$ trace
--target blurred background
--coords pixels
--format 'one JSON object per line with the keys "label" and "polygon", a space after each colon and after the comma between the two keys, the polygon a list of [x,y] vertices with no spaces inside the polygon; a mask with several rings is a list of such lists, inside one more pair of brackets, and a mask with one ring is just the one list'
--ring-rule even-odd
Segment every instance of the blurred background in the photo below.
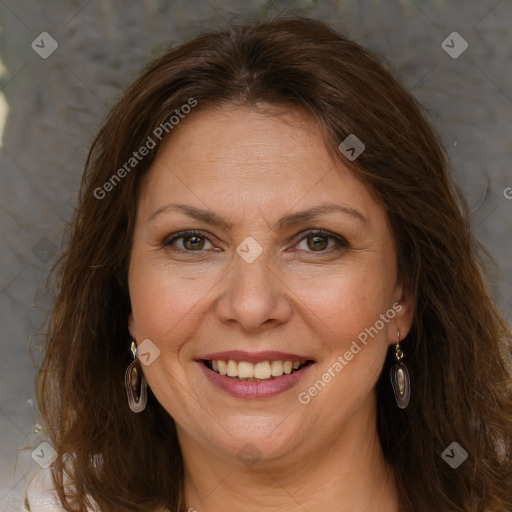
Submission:
{"label": "blurred background", "polygon": [[26,480],[38,467],[33,451],[44,439],[37,413],[34,386],[35,371],[44,347],[44,321],[52,303],[52,291],[45,286],[49,270],[62,248],[63,227],[72,214],[87,150],[98,127],[123,90],[150,60],[169,47],[204,31],[235,21],[242,22],[257,18],[270,19],[282,13],[298,14],[324,20],[377,53],[386,65],[427,108],[428,115],[443,140],[450,157],[456,181],[464,191],[471,209],[471,224],[476,235],[498,264],[490,268],[495,298],[507,320],[512,321],[512,2],[508,0],[364,0],[274,1],[252,0],[140,0],[131,2],[115,0],[0,0],[0,287],[0,512],[21,511]]}

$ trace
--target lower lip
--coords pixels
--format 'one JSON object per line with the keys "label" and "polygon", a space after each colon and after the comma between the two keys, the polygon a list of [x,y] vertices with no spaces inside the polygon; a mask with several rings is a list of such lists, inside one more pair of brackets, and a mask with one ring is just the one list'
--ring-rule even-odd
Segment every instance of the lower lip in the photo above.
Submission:
{"label": "lower lip", "polygon": [[256,381],[240,381],[237,379],[224,376],[210,369],[203,363],[203,362],[197,361],[206,376],[213,384],[236,398],[247,399],[262,399],[274,397],[286,391],[294,386],[306,375],[313,364],[308,364],[298,371],[268,380]]}

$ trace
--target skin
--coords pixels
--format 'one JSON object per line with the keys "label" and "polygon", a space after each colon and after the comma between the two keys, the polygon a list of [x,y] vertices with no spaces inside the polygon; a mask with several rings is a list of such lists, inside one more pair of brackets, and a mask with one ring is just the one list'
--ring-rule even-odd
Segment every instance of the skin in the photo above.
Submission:
{"label": "skin", "polygon": [[[397,342],[397,328],[403,340],[411,328],[413,307],[397,279],[396,252],[384,210],[348,168],[330,159],[316,120],[302,111],[273,107],[267,110],[233,106],[197,110],[181,122],[159,151],[140,194],[129,271],[129,283],[132,311],[129,316],[129,331],[138,344],[149,338],[161,352],[152,364],[143,368],[148,383],[158,400],[174,419],[185,464],[185,495],[187,507],[210,512],[225,510],[244,511],[398,511],[399,503],[392,473],[384,460],[377,434],[375,386],[390,345]],[[310,356],[316,363],[295,387],[275,397],[261,400],[235,398],[214,386],[203,374],[196,359],[203,354],[234,349],[250,351],[276,350]],[[397,301],[403,307],[307,405],[299,402],[296,395],[312,386],[352,344],[359,334],[378,320]],[[323,203],[335,203],[357,210],[367,221],[345,213],[330,213],[280,229],[274,227],[282,216]],[[209,210],[232,224],[231,230],[202,221],[170,208],[147,219],[164,205],[180,202]],[[236,252],[237,245],[251,235],[264,250],[254,262],[248,264]],[[306,237],[310,229],[322,229],[346,238],[348,247],[338,244],[335,239]],[[205,238],[194,240],[181,238],[166,246],[170,235],[189,229],[198,229]],[[258,462],[248,467],[236,454],[249,442]]]}

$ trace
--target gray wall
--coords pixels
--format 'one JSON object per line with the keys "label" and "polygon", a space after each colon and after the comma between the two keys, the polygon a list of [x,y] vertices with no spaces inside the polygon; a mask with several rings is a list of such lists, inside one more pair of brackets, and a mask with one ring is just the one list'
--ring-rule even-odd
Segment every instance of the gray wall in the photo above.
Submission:
{"label": "gray wall", "polygon": [[[512,42],[512,2],[508,0],[427,0],[299,1],[289,2],[198,0],[188,1],[142,0],[132,1],[70,0],[59,3],[47,0],[0,0],[1,45],[0,97],[9,107],[5,120],[5,105],[0,107],[0,124],[4,129],[0,164],[0,511],[22,510],[20,501],[28,474],[38,467],[31,457],[31,449],[43,439],[38,431],[34,394],[34,364],[27,350],[31,339],[36,360],[40,359],[43,336],[37,329],[52,300],[45,283],[47,272],[60,250],[63,223],[72,212],[86,151],[99,123],[124,87],[133,80],[143,65],[169,44],[234,19],[241,21],[256,15],[271,15],[290,10],[330,22],[382,56],[413,93],[429,108],[429,113],[447,147],[459,182],[467,195],[472,210],[471,221],[475,233],[492,254],[502,271],[492,270],[498,303],[509,320],[512,307],[512,187],[511,158],[512,80],[511,72]],[[452,58],[442,49],[441,43],[456,30],[470,46],[457,58]],[[58,49],[44,60],[51,47],[51,40],[37,36],[46,31],[58,42]],[[462,48],[458,41],[447,39],[452,53]]]}

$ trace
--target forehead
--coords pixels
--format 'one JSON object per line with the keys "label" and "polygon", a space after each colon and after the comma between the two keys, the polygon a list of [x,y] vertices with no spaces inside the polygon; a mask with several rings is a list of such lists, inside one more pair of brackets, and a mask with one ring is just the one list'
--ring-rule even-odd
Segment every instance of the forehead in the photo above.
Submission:
{"label": "forehead", "polygon": [[[313,116],[297,108],[290,108],[275,106],[259,106],[254,108],[227,105],[196,110],[191,113],[163,143],[156,159],[170,163],[179,160],[181,169],[184,165],[192,172],[197,167],[202,168],[204,163],[211,168],[222,167],[224,172],[233,171],[240,175],[239,169],[264,170],[268,177],[279,174],[279,168],[299,165],[297,171],[303,169],[307,170],[312,160],[319,160],[319,167],[332,164],[322,139],[320,126]],[[251,174],[247,173],[246,177],[250,178]]]}
{"label": "forehead", "polygon": [[162,144],[149,172],[140,200],[142,211],[184,195],[207,207],[212,204],[221,206],[228,210],[243,203],[244,207],[275,210],[280,207],[285,210],[313,205],[321,201],[351,203],[369,217],[382,214],[382,210],[373,199],[367,189],[349,168],[332,159],[325,145],[320,125],[312,115],[298,109],[282,107],[257,108],[226,106],[193,111]]}

